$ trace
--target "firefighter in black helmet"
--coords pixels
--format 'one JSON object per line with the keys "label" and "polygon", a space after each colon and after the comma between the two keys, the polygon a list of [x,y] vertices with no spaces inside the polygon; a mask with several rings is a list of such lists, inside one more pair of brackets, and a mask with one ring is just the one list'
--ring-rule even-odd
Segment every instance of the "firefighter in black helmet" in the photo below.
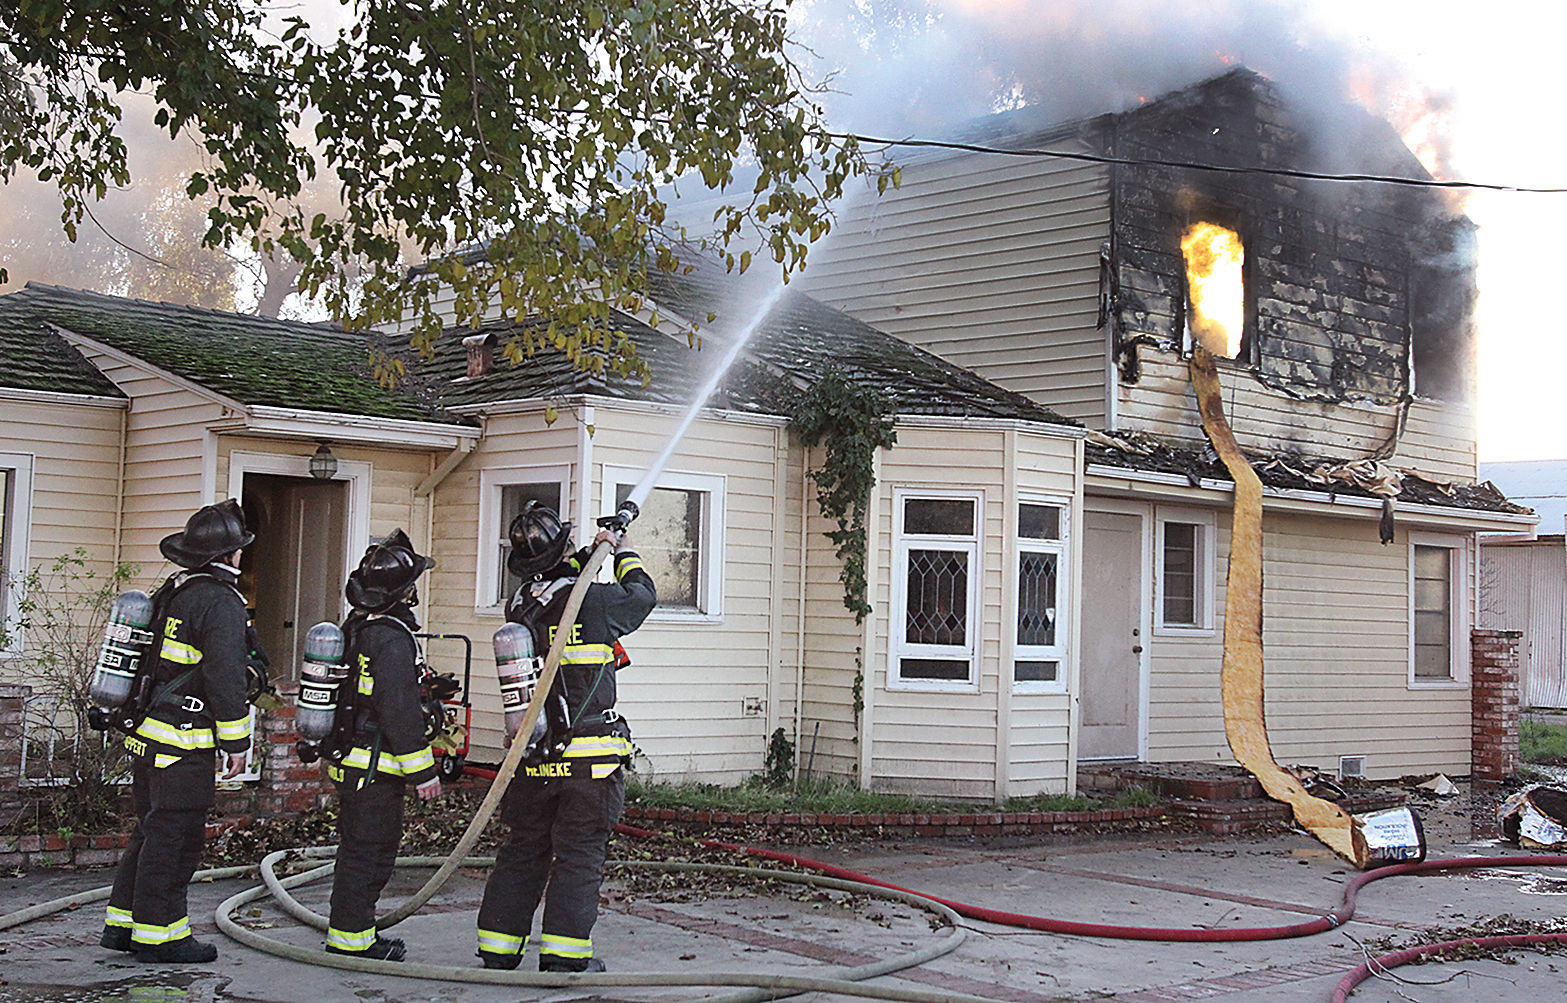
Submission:
{"label": "firefighter in black helmet", "polygon": [[433,754],[426,738],[419,691],[418,623],[411,609],[417,602],[416,579],[436,561],[417,554],[405,533],[399,528],[381,542],[370,546],[346,584],[345,593],[353,611],[343,625],[349,670],[347,686],[353,687],[352,738],[348,752],[326,768],[340,799],[339,838],[330,904],[326,951],[379,960],[403,961],[406,951],[401,939],[380,937],[374,923],[377,899],[392,873],[401,838],[406,785],[412,783],[421,799],[430,800],[442,794]]}
{"label": "firefighter in black helmet", "polygon": [[101,946],[134,953],[143,962],[202,963],[216,959],[216,947],[193,938],[188,917],[186,888],[203,855],[206,815],[215,798],[215,751],[222,751],[225,780],[237,776],[244,767],[252,736],[245,690],[248,656],[246,603],[237,586],[241,550],[254,540],[235,499],[203,507],[189,517],[184,530],[160,541],[162,555],[185,570],[165,581],[167,614],[150,628],[155,632],[149,656],[157,659],[151,701],[145,716],[124,741],[132,756],[132,794],[138,821],[119,864],[107,908]]}
{"label": "firefighter in black helmet", "polygon": [[[604,971],[591,942],[608,839],[624,804],[623,766],[631,757],[630,728],[615,709],[616,685],[613,647],[619,637],[636,629],[656,604],[655,585],[625,538],[605,530],[594,542],[613,541],[615,584],[590,584],[563,654],[551,699],[563,697],[564,721],[550,720],[550,732],[539,744],[548,754],[521,767],[502,800],[501,817],[511,831],[498,852],[478,916],[478,953],[486,968],[513,969],[520,963],[540,896],[545,898],[539,966],[541,971]],[[544,652],[552,642],[576,577],[591,555],[586,548],[568,557],[572,524],[561,522],[553,510],[534,501],[511,523],[508,567],[525,580],[506,610],[508,619],[526,626],[534,633],[535,651]]]}

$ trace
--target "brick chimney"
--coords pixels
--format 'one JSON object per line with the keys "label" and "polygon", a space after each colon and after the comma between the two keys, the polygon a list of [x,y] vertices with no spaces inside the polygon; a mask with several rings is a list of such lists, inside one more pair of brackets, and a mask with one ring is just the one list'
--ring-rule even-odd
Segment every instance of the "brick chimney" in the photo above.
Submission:
{"label": "brick chimney", "polygon": [[494,368],[494,354],[495,338],[493,333],[479,333],[464,338],[463,341],[467,354],[466,378],[473,379],[489,374]]}

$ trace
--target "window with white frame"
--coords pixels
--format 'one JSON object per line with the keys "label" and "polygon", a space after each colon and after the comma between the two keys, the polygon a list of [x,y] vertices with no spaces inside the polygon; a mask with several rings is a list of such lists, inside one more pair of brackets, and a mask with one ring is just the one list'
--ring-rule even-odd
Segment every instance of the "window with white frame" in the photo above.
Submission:
{"label": "window with white frame", "polygon": [[1411,538],[1409,566],[1410,596],[1410,681],[1412,685],[1457,683],[1464,679],[1466,606],[1463,601],[1464,541],[1453,538],[1416,536]]}
{"label": "window with white frame", "polygon": [[891,685],[909,688],[941,689],[970,688],[976,683],[976,632],[979,579],[979,530],[982,513],[982,496],[895,493],[894,559],[895,563],[895,607],[893,612]]}
{"label": "window with white frame", "polygon": [[570,520],[564,509],[568,471],[562,467],[487,468],[481,472],[481,508],[479,516],[479,570],[475,605],[481,608],[502,608],[521,584],[520,579],[506,567],[511,549],[509,530],[511,523],[532,500],[553,508],[565,522]]}
{"label": "window with white frame", "polygon": [[20,614],[18,586],[26,574],[29,551],[30,502],[33,459],[31,455],[0,453],[0,656],[21,654],[23,640],[19,625]]}
{"label": "window with white frame", "polygon": [[1017,617],[1013,671],[1014,687],[1019,690],[1058,690],[1065,684],[1061,666],[1065,651],[1065,619],[1058,614],[1066,608],[1063,590],[1066,580],[1066,507],[1058,502],[1025,500],[1018,505],[1017,572]]}
{"label": "window with white frame", "polygon": [[1161,507],[1158,512],[1155,548],[1156,631],[1170,634],[1211,632],[1213,628],[1215,521],[1212,513],[1199,510],[1172,509]]}
{"label": "window with white frame", "polygon": [[[640,556],[657,589],[658,603],[651,617],[656,620],[666,617],[716,619],[722,616],[723,529],[725,520],[725,480],[722,476],[665,471],[642,505],[630,531],[633,549]],[[616,508],[628,498],[640,475],[633,471],[608,469],[605,483],[613,483]]]}

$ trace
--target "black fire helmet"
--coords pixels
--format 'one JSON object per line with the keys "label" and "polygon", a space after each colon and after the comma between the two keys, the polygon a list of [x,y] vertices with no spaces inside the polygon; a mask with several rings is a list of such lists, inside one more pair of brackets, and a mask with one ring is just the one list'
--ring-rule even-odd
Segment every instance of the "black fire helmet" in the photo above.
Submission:
{"label": "black fire helmet", "polygon": [[557,514],[552,508],[536,501],[529,501],[521,513],[514,518],[509,528],[509,535],[512,547],[506,563],[510,571],[527,581],[536,579],[561,562],[570,543],[572,526],[570,522],[562,523]]}
{"label": "black fire helmet", "polygon": [[164,557],[183,568],[196,568],[250,544],[256,537],[246,528],[243,512],[235,499],[231,498],[220,502],[202,507],[190,516],[183,532],[168,535],[160,541],[160,550]]}
{"label": "black fire helmet", "polygon": [[424,571],[437,566],[433,559],[416,553],[408,536],[399,527],[381,541],[368,547],[357,568],[349,575],[345,589],[346,598],[354,608],[368,612],[384,612],[399,601]]}

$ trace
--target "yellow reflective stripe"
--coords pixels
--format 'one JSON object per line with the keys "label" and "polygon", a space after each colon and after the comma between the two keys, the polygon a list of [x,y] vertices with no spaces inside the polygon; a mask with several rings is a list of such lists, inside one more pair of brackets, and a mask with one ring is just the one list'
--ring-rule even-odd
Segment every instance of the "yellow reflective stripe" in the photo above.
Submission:
{"label": "yellow reflective stripe", "polygon": [[190,665],[196,664],[201,661],[203,654],[199,649],[170,637],[166,637],[163,642],[160,653],[163,659],[179,664]]}
{"label": "yellow reflective stripe", "polygon": [[137,735],[165,745],[187,751],[213,748],[215,744],[212,730],[208,728],[179,729],[170,724],[151,717],[146,717],[136,729]]}
{"label": "yellow reflective stripe", "polygon": [[402,773],[406,775],[416,773],[422,770],[434,767],[434,757],[431,748],[427,746],[416,752],[391,757],[400,764]]}
{"label": "yellow reflective stripe", "polygon": [[357,689],[359,694],[364,695],[370,695],[373,693],[374,681],[373,677],[367,673],[361,672],[358,677]]}
{"label": "yellow reflective stripe", "polygon": [[489,953],[511,955],[522,953],[526,945],[526,937],[516,936],[496,931],[485,930],[481,928],[477,932],[478,949]]}
{"label": "yellow reflective stripe", "polygon": [[178,762],[181,758],[180,756],[162,753],[156,753],[154,760],[154,767],[160,769],[170,766]]}
{"label": "yellow reflective stripe", "polygon": [[599,664],[609,660],[612,656],[612,647],[607,644],[574,644],[566,646],[561,659],[562,664]]}
{"label": "yellow reflective stripe", "polygon": [[566,937],[559,935],[544,933],[541,938],[541,953],[563,957],[578,958],[591,958],[593,951],[591,939]]}
{"label": "yellow reflective stripe", "polygon": [[634,570],[641,570],[645,572],[645,566],[638,556],[629,556],[617,562],[615,569],[617,580],[623,580],[626,574]]}
{"label": "yellow reflective stripe", "polygon": [[618,736],[588,736],[573,738],[564,753],[564,757],[589,757],[605,755],[631,755],[631,744],[629,740]]}
{"label": "yellow reflective stripe", "polygon": [[341,950],[356,951],[363,951],[368,949],[375,943],[377,931],[374,926],[365,931],[350,932],[328,927],[326,940],[327,946]]}
{"label": "yellow reflective stripe", "polygon": [[131,928],[133,924],[132,914],[130,910],[109,906],[106,909],[105,925],[110,927],[125,928]]}
{"label": "yellow reflective stripe", "polygon": [[171,924],[161,925],[134,922],[132,926],[132,939],[135,943],[147,945],[158,945],[183,939],[191,935],[188,916],[185,916]]}
{"label": "yellow reflective stripe", "polygon": [[596,763],[590,764],[592,779],[603,779],[610,776],[621,767],[621,763],[618,761],[607,763]]}
{"label": "yellow reflective stripe", "polygon": [[250,735],[250,722],[248,716],[237,720],[216,722],[218,739],[226,741],[236,741],[248,739]]}

